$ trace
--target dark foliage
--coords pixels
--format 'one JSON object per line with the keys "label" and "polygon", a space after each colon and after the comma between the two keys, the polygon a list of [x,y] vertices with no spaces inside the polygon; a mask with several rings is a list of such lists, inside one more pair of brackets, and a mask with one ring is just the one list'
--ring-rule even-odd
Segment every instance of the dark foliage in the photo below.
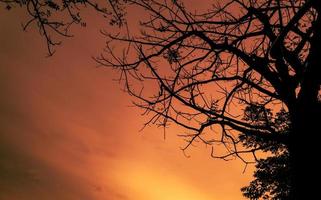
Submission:
{"label": "dark foliage", "polygon": [[260,198],[264,199],[279,200],[285,200],[289,199],[290,189],[290,174],[290,170],[288,165],[289,161],[289,154],[286,152],[281,154],[259,160],[256,165],[256,170],[254,174],[255,180],[251,181],[250,185],[241,189],[245,197],[246,197],[252,200],[256,200]]}

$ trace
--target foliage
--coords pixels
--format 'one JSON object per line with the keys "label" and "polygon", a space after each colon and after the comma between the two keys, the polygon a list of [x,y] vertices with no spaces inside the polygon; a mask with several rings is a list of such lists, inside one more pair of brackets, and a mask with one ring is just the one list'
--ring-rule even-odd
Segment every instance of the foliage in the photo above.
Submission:
{"label": "foliage", "polygon": [[284,153],[263,159],[260,159],[256,165],[256,170],[254,174],[255,180],[251,181],[250,185],[241,189],[245,197],[246,197],[252,200],[256,200],[260,198],[264,199],[279,200],[285,200],[289,199],[290,187],[290,179],[291,175],[290,170],[288,166],[289,160],[289,154],[285,151]]}

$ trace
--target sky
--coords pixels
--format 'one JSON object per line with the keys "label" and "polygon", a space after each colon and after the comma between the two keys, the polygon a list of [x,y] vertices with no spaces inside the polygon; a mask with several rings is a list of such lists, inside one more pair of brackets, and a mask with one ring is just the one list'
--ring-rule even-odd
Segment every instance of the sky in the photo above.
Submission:
{"label": "sky", "polygon": [[45,43],[35,30],[23,32],[21,26],[24,16],[19,13],[0,11],[0,18],[0,132],[0,200],[49,200],[53,199],[68,200],[155,200],[243,200],[240,188],[248,184],[251,179],[252,172],[250,168],[243,173],[244,165],[238,160],[228,162],[210,158],[210,149],[200,144],[188,150],[189,158],[185,157],[180,149],[185,143],[177,135],[181,131],[173,127],[168,128],[166,140],[163,139],[163,130],[155,127],[148,127],[144,130],[140,131],[147,117],[141,115],[143,111],[132,106],[130,97],[122,91],[122,87],[115,79],[120,75],[110,69],[98,67],[91,57],[99,54],[105,45],[105,39],[99,32],[102,22],[88,20],[87,27],[75,30],[75,37],[64,41],[53,57],[47,57]]}

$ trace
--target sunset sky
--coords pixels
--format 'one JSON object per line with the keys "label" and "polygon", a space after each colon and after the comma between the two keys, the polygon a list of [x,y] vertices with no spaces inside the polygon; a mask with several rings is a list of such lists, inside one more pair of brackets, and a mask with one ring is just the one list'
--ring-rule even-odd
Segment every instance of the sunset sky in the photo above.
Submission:
{"label": "sunset sky", "polygon": [[189,158],[185,157],[180,148],[186,143],[176,135],[181,131],[172,126],[167,131],[167,139],[163,140],[163,130],[148,126],[144,131],[139,131],[148,117],[141,115],[142,111],[132,106],[130,97],[122,91],[121,85],[115,79],[119,76],[116,72],[106,68],[98,67],[91,57],[99,54],[103,48],[105,39],[99,32],[103,22],[95,21],[95,17],[87,22],[87,28],[78,28],[74,29],[75,37],[64,41],[61,47],[56,48],[57,52],[53,57],[48,58],[44,41],[34,29],[23,33],[21,26],[24,16],[14,11],[6,12],[0,11],[0,93],[0,121],[1,125],[0,144],[0,200],[141,200],[243,200],[240,189],[251,180],[251,167],[243,174],[244,165],[240,160],[230,161],[215,160],[210,158],[210,149],[201,144],[188,150]]}

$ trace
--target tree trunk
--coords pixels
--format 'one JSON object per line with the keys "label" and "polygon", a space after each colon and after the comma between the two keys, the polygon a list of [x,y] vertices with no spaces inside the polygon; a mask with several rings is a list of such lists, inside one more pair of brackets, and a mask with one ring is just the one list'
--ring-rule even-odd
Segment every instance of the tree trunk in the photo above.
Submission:
{"label": "tree trunk", "polygon": [[319,196],[319,185],[321,174],[320,161],[319,161],[321,150],[320,152],[321,145],[319,140],[320,128],[320,111],[314,107],[309,105],[305,105],[300,108],[293,125],[293,131],[291,137],[289,150],[290,152],[290,163],[292,179],[291,181],[292,183],[291,196],[290,200],[297,200],[312,199]]}
{"label": "tree trunk", "polygon": [[[320,186],[321,169],[319,159],[321,155],[321,140],[319,140],[321,124],[321,105],[318,99],[318,94],[320,89],[321,77],[321,56],[320,52],[321,46],[321,15],[319,14],[318,18],[314,24],[315,28],[310,45],[311,45],[309,55],[307,59],[307,63],[304,70],[304,79],[301,83],[301,88],[297,98],[297,102],[293,106],[291,116],[292,114],[292,128],[289,148],[290,156],[290,165],[292,172],[292,187],[290,196],[290,200],[319,199],[320,193]],[[316,9],[321,14],[320,1],[317,1]]]}

